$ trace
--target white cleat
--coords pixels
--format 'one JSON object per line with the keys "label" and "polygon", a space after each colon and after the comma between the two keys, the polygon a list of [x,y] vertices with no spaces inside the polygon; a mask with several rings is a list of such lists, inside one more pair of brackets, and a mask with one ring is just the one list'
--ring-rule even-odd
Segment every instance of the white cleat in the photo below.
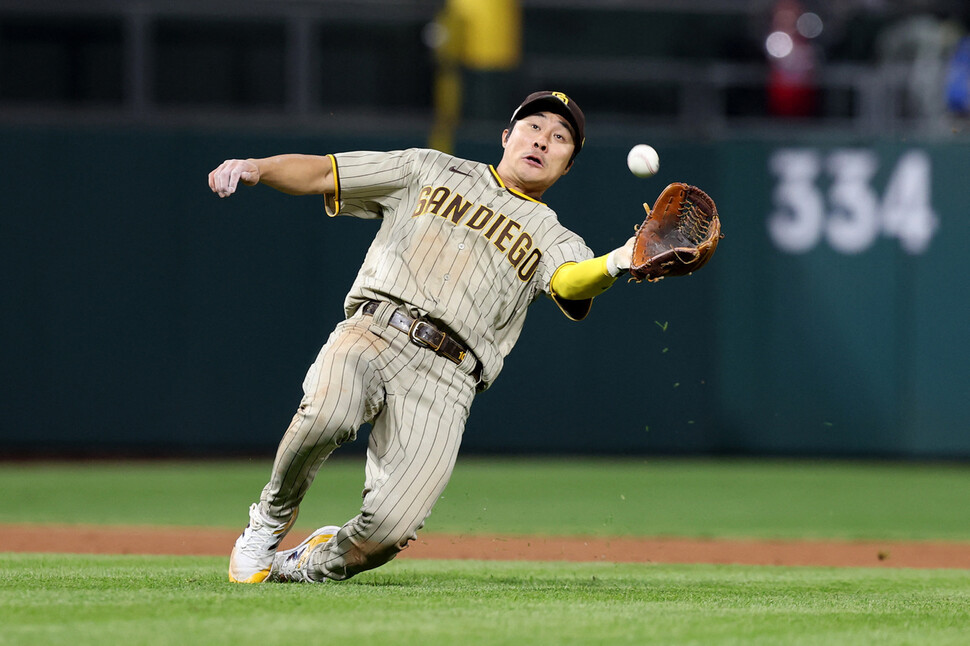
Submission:
{"label": "white cleat", "polygon": [[276,582],[296,582],[317,583],[315,579],[310,578],[308,568],[311,554],[314,550],[327,544],[337,533],[341,528],[337,526],[325,526],[316,530],[295,548],[278,552],[274,558],[268,580]]}
{"label": "white cleat", "polygon": [[237,539],[231,554],[228,573],[229,581],[237,583],[259,583],[264,581],[269,575],[278,546],[296,521],[298,509],[293,512],[287,523],[277,523],[266,517],[260,510],[257,502],[250,507],[250,522]]}

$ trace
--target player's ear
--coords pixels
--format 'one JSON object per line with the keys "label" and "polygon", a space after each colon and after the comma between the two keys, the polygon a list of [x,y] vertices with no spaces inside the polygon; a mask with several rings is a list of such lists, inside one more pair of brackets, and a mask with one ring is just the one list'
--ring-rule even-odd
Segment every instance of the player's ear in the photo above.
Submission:
{"label": "player's ear", "polygon": [[567,164],[561,174],[561,176],[563,176],[567,174],[571,169],[574,163],[576,157],[572,157]]}
{"label": "player's ear", "polygon": [[502,134],[502,144],[503,148],[507,145],[510,132],[510,130],[509,129],[505,129]]}
{"label": "player's ear", "polygon": [[572,167],[574,163],[575,159],[575,144],[574,147],[574,153],[573,155],[566,166],[562,174],[563,175],[567,174]]}

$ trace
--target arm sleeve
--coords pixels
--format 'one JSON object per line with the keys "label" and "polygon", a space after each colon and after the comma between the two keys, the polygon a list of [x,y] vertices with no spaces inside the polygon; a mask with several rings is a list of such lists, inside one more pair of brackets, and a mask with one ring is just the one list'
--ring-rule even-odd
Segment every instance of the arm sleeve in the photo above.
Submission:
{"label": "arm sleeve", "polygon": [[571,262],[561,265],[554,274],[550,286],[554,297],[573,301],[590,299],[600,294],[612,286],[616,278],[610,275],[607,269],[606,255],[576,263]]}

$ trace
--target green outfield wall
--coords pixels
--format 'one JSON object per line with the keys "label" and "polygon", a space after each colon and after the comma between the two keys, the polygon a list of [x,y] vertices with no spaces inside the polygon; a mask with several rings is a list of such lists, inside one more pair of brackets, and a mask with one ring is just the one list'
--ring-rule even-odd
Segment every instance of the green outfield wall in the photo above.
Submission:
{"label": "green outfield wall", "polygon": [[[496,453],[579,453],[774,454],[970,458],[966,411],[970,390],[970,285],[962,265],[970,234],[966,194],[970,181],[970,143],[962,141],[737,138],[713,143],[653,139],[663,160],[660,175],[636,180],[624,168],[628,140],[596,140],[593,131],[573,171],[545,196],[566,224],[603,253],[623,243],[642,216],[641,205],[673,180],[705,187],[719,205],[726,235],[712,263],[695,276],[639,285],[620,283],[597,300],[587,321],[571,323],[547,299],[534,304],[522,337],[494,388],[477,398],[465,436],[466,451]],[[303,374],[341,313],[343,299],[377,224],[325,216],[320,199],[289,197],[259,186],[223,201],[208,192],[206,173],[226,157],[425,145],[421,136],[366,137],[225,132],[18,128],[0,131],[0,326],[5,387],[0,402],[0,455],[31,453],[231,453],[272,451],[300,398]],[[457,153],[497,163],[500,149],[495,141],[462,141]]]}

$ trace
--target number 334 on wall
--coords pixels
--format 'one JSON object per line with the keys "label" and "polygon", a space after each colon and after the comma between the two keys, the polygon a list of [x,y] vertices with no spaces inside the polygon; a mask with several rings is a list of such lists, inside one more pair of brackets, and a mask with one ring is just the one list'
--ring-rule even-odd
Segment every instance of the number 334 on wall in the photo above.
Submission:
{"label": "number 334 on wall", "polygon": [[[879,167],[879,158],[874,152],[863,149],[836,149],[826,154],[814,149],[779,149],[770,156],[769,167],[778,180],[772,195],[773,210],[768,219],[768,232],[775,245],[787,253],[805,253],[825,242],[836,251],[847,254],[861,253],[873,246],[881,234],[897,238],[903,250],[912,254],[920,254],[926,250],[938,226],[938,218],[931,205],[931,163],[926,151],[910,150],[900,156],[887,181],[881,200],[871,183]],[[823,194],[822,180],[826,180],[827,188]]]}

